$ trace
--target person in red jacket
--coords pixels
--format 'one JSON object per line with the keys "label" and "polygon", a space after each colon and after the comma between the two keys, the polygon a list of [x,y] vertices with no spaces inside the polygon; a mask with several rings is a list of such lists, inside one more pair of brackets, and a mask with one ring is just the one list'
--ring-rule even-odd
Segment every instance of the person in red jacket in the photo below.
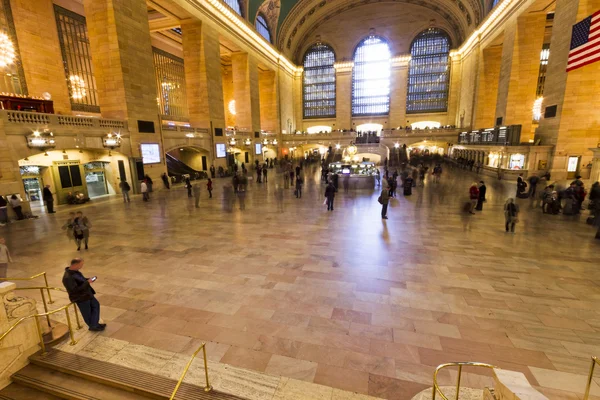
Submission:
{"label": "person in red jacket", "polygon": [[474,210],[477,204],[479,196],[479,190],[477,184],[478,183],[473,183],[470,188],[469,190],[469,194],[471,205],[470,211],[468,211],[472,214],[475,214]]}

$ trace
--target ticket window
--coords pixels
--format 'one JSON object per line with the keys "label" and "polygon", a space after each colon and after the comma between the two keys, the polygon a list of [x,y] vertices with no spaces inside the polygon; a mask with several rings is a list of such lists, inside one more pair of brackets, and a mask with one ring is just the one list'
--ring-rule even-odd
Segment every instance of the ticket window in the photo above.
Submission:
{"label": "ticket window", "polygon": [[510,156],[509,165],[509,169],[514,170],[520,170],[524,168],[525,164],[525,156],[522,154],[513,154]]}
{"label": "ticket window", "polygon": [[578,175],[580,167],[580,163],[581,157],[579,156],[571,156],[568,158],[567,171],[567,179],[573,179]]}

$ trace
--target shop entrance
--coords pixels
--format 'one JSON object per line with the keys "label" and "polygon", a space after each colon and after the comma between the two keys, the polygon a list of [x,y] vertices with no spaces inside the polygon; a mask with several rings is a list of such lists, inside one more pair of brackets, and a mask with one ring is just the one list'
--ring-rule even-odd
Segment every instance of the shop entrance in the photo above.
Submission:
{"label": "shop entrance", "polygon": [[41,205],[42,199],[42,191],[43,185],[40,166],[20,166],[20,173],[21,175],[27,202],[39,202]]}
{"label": "shop entrance", "polygon": [[105,171],[105,162],[91,162],[84,165],[85,175],[86,185],[87,183],[88,196],[92,198],[109,194],[108,193],[108,189],[106,184]]}

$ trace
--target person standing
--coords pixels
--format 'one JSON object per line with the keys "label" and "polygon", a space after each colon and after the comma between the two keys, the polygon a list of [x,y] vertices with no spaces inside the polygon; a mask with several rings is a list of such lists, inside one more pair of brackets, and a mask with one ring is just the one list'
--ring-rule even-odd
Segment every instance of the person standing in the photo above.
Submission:
{"label": "person standing", "polygon": [[8,204],[6,199],[2,196],[0,194],[0,226],[9,223],[8,212],[8,207],[7,209]]}
{"label": "person standing", "polygon": [[512,233],[516,232],[515,231],[515,225],[518,221],[519,208],[517,204],[515,204],[513,198],[509,198],[504,206],[505,222],[505,226],[506,232],[509,232],[509,228]]}
{"label": "person standing", "polygon": [[12,261],[9,250],[5,243],[5,239],[2,237],[0,237],[0,278],[5,278],[7,277],[7,273],[8,263],[11,263]]}
{"label": "person standing", "polygon": [[187,190],[187,192],[188,198],[189,198],[193,197],[192,192],[192,187],[189,176],[185,181],[185,186]]}
{"label": "person standing", "polygon": [[237,194],[239,202],[239,206],[241,211],[245,210],[245,204],[246,192],[244,188],[242,187],[241,186],[238,190]]}
{"label": "person standing", "polygon": [[[390,196],[389,195],[389,187],[384,187],[382,190],[380,195],[378,199],[379,202],[382,206],[381,215],[382,219],[388,219],[387,214]],[[386,185],[384,186],[388,186],[390,185]]]}
{"label": "person standing", "polygon": [[43,200],[46,205],[48,214],[49,213],[55,213],[54,208],[54,200],[53,195],[50,189],[50,185],[46,185],[43,190]]}
{"label": "person standing", "polygon": [[287,189],[289,188],[290,177],[287,171],[284,171],[283,175],[284,183],[284,188]]}
{"label": "person standing", "polygon": [[519,198],[527,198],[528,194],[525,193],[525,189],[527,188],[527,184],[524,180],[523,178],[523,174],[519,174],[519,176],[517,179],[517,193],[516,197]]}
{"label": "person standing", "polygon": [[480,181],[478,199],[475,209],[479,211],[482,211],[483,203],[486,202],[486,193],[487,189],[485,184],[484,181]]}
{"label": "person standing", "polygon": [[[283,213],[284,211],[284,206],[283,202],[284,196],[284,189],[278,185],[276,185],[275,194],[277,204],[278,208],[278,212]],[[288,174],[284,174],[284,176],[286,175]]]}
{"label": "person standing", "polygon": [[24,217],[22,211],[21,201],[14,193],[9,200],[10,203],[17,217],[17,220],[21,220],[25,218]]}
{"label": "person standing", "polygon": [[479,190],[477,184],[478,183],[473,183],[470,188],[469,190],[469,194],[471,205],[469,212],[472,214],[475,214],[474,210],[477,204],[479,197]]}
{"label": "person standing", "polygon": [[84,260],[80,258],[76,258],[71,261],[70,266],[65,268],[65,272],[63,276],[62,283],[68,293],[70,301],[76,303],[86,324],[88,325],[90,331],[104,331],[106,324],[99,324],[100,312],[100,304],[95,297],[95,292],[90,283],[95,282],[95,277],[87,279],[79,270],[84,267]]}
{"label": "person standing", "polygon": [[215,179],[216,175],[216,173],[214,165],[212,165],[210,166],[210,170],[211,178],[214,179]]}
{"label": "person standing", "polygon": [[140,186],[143,197],[143,201],[145,202],[149,201],[149,198],[148,187],[145,181],[146,180],[143,180]]}
{"label": "person standing", "polygon": [[536,188],[538,183],[540,179],[536,175],[532,175],[528,180],[530,185],[529,188],[529,196],[535,199],[536,193]]}
{"label": "person standing", "polygon": [[265,164],[262,171],[263,173],[264,182],[267,183],[267,180],[268,170]]}
{"label": "person standing", "polygon": [[212,198],[212,188],[213,190],[212,183],[212,179],[210,178],[208,178],[207,185],[207,190],[209,193],[209,198]]}
{"label": "person standing", "polygon": [[88,244],[91,225],[87,217],[83,216],[83,212],[77,212],[74,220],[73,221],[73,233],[78,247],[77,248],[78,252],[80,250],[82,239],[85,245],[85,249],[88,250]]}
{"label": "person standing", "polygon": [[122,180],[119,184],[120,190],[121,188],[124,203],[126,202],[130,202],[129,191],[132,189],[126,180]]}
{"label": "person standing", "polygon": [[261,166],[257,164],[256,169],[257,179],[257,183],[261,183],[262,174],[261,167]]}
{"label": "person standing", "polygon": [[[333,184],[330,182],[327,186],[325,191],[325,195],[327,206],[327,210],[329,211],[333,211],[334,209],[334,201],[336,190]],[[344,185],[346,185],[345,182]]]}
{"label": "person standing", "polygon": [[149,193],[153,191],[153,180],[146,174],[144,178],[146,182],[147,186],[148,192]]}
{"label": "person standing", "polygon": [[166,189],[170,189],[169,177],[168,177],[166,173],[163,173],[161,176],[161,178]]}
{"label": "person standing", "polygon": [[302,189],[303,181],[299,174],[296,176],[295,187],[295,192],[296,198],[300,199],[302,196]]}
{"label": "person standing", "polygon": [[193,185],[193,193],[195,201],[195,208],[199,208],[199,204],[201,191],[200,185],[201,184],[197,183]]}

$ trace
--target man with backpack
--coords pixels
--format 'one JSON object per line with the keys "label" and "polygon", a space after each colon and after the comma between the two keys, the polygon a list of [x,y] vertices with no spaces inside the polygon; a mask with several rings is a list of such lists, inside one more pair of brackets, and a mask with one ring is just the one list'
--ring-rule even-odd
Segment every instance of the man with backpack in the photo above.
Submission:
{"label": "man with backpack", "polygon": [[129,191],[131,190],[130,186],[126,180],[122,180],[119,185],[120,188],[122,192],[124,202],[130,202]]}

